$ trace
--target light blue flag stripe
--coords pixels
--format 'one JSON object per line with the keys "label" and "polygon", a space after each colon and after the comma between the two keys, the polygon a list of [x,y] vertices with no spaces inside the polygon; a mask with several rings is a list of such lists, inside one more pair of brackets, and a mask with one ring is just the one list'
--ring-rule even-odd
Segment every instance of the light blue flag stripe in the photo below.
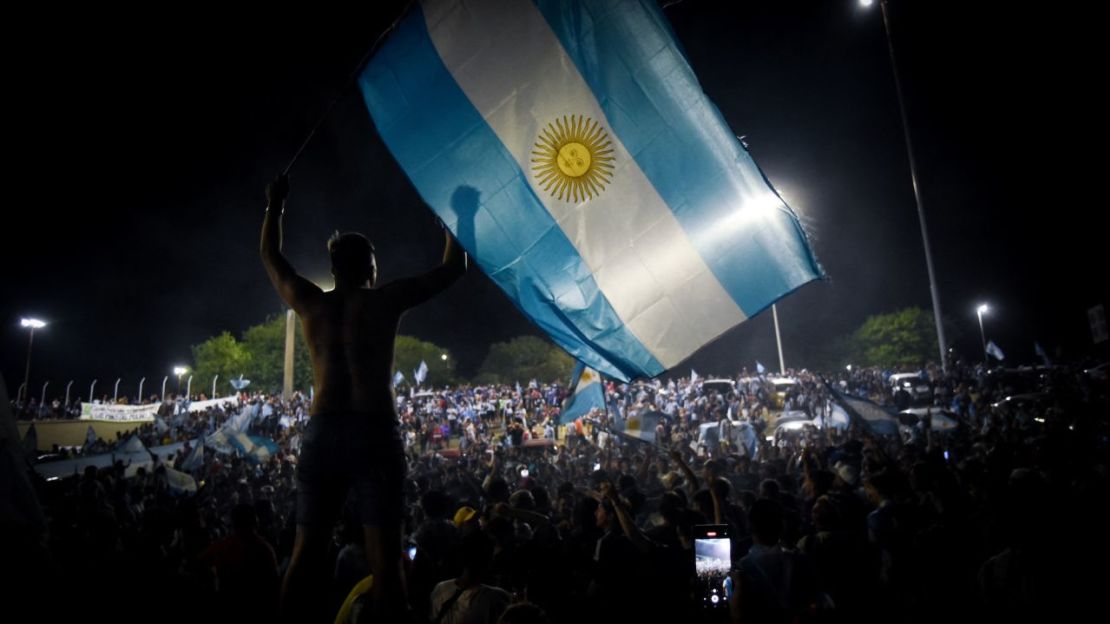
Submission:
{"label": "light blue flag stripe", "polygon": [[774,191],[713,104],[706,98],[655,0],[570,2],[563,0],[533,0],[585,80],[590,85],[615,132],[676,217],[710,270],[747,316],[751,317],[779,298],[822,274],[795,216]]}
{"label": "light blue flag stripe", "polygon": [[[416,9],[403,19],[358,79],[366,102],[379,133],[426,203],[440,216],[482,268],[526,314],[572,355],[606,374],[622,379],[661,373],[665,368],[622,323],[576,250],[526,183],[524,173],[481,117],[444,66],[429,38],[422,10]],[[458,186],[458,171],[466,170],[468,187]],[[473,167],[475,158],[480,159],[481,167]]]}

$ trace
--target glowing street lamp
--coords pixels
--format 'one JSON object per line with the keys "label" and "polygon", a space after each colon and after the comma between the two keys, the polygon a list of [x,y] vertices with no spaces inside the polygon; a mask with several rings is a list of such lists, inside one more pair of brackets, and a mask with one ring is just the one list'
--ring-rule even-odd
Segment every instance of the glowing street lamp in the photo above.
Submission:
{"label": "glowing street lamp", "polygon": [[187,368],[183,366],[174,366],[173,372],[177,377],[177,394],[180,395],[180,391],[181,379],[183,375],[187,372]]}
{"label": "glowing street lamp", "polygon": [[21,318],[21,326],[30,330],[25,373],[25,378],[22,393],[22,398],[26,398],[29,386],[29,374],[34,331],[42,328],[46,326],[45,322],[41,320],[33,318]]}
{"label": "glowing street lamp", "polygon": [[988,363],[988,355],[983,320],[983,315],[990,312],[988,305],[984,303],[978,306],[977,310],[977,314],[981,336],[982,344],[984,355],[984,364]]}

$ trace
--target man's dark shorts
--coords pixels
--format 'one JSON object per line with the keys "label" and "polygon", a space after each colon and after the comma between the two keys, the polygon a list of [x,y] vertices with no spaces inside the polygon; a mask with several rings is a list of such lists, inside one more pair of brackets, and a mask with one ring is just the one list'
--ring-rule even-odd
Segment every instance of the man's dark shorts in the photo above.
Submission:
{"label": "man's dark shorts", "polygon": [[303,525],[332,527],[337,519],[350,490],[362,525],[389,526],[400,523],[403,500],[403,481],[407,468],[401,440],[395,424],[396,418],[393,414],[327,413],[312,416],[303,436],[297,471],[297,523]]}

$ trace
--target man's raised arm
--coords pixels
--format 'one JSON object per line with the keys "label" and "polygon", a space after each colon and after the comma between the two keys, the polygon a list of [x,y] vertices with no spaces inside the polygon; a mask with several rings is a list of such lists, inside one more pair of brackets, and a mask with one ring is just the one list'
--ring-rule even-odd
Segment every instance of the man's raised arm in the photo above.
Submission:
{"label": "man's raised arm", "polygon": [[262,259],[268,275],[279,295],[290,307],[299,312],[304,308],[310,298],[322,292],[316,285],[299,275],[282,253],[282,218],[286,197],[288,193],[288,176],[280,175],[266,187],[267,205],[262,230],[260,249]]}
{"label": "man's raised arm", "polygon": [[445,227],[445,245],[442,263],[438,266],[422,275],[396,280],[383,287],[403,310],[420,304],[445,289],[466,272],[467,266],[467,254]]}

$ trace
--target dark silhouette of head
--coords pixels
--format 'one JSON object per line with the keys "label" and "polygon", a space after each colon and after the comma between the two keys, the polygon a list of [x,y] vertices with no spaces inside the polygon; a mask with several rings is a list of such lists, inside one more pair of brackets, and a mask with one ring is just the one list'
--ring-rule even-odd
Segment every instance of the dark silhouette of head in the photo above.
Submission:
{"label": "dark silhouette of head", "polygon": [[258,516],[253,506],[246,504],[238,504],[232,509],[231,514],[232,524],[235,531],[242,533],[252,532],[258,527]]}
{"label": "dark silhouette of head", "polygon": [[770,499],[759,499],[753,504],[749,514],[752,536],[755,543],[768,546],[778,543],[783,530],[783,520],[781,507],[778,502]]}
{"label": "dark silhouette of head", "polygon": [[342,233],[336,232],[328,241],[328,249],[332,266],[332,273],[338,283],[353,285],[361,285],[367,282],[372,286],[375,282],[377,271],[374,246],[364,235],[357,233]]}

